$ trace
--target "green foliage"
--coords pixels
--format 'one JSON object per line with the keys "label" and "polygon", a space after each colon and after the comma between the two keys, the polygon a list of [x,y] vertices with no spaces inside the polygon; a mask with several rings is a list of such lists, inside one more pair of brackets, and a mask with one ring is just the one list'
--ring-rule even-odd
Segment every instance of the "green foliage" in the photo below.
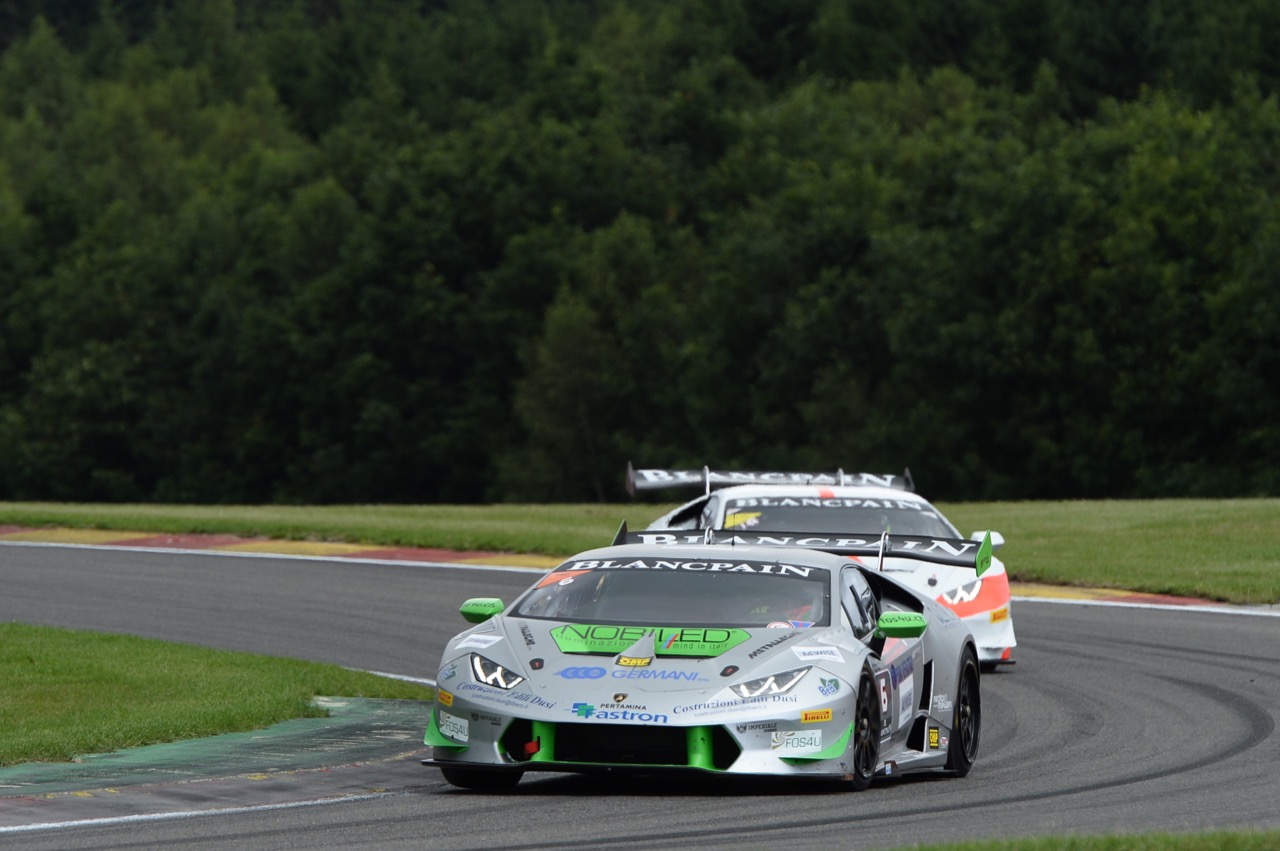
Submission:
{"label": "green foliage", "polygon": [[787,4],[734,0],[673,4],[492,0],[481,3],[133,3],[6,6],[0,76],[0,497],[211,502],[393,502],[618,499],[625,462],[756,467],[914,467],[932,496],[978,498],[1275,494],[1280,487],[1275,296],[1277,63],[1264,36],[1277,20],[1272,4],[945,1],[904,6],[825,0]]}

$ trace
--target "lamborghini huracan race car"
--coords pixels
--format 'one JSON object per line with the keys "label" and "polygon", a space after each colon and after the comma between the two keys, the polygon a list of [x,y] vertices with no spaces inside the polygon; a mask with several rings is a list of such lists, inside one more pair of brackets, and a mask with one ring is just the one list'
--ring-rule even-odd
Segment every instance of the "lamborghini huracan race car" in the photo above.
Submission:
{"label": "lamborghini huracan race car", "polygon": [[474,625],[448,642],[437,673],[437,697],[424,738],[434,754],[422,764],[439,767],[453,786],[492,791],[512,788],[526,772],[688,772],[840,779],[861,790],[875,778],[923,771],[967,775],[977,755],[981,722],[979,662],[972,634],[952,612],[849,554],[877,561],[890,557],[982,569],[990,560],[990,543],[887,534],[875,541],[835,540],[827,552],[777,545],[730,533],[627,533],[624,524],[613,546],[582,552],[547,573],[508,607],[493,597],[467,600],[460,611]]}
{"label": "lamborghini huracan race car", "polygon": [[[953,524],[934,506],[915,492],[909,470],[901,476],[860,473],[731,472],[700,470],[635,469],[628,465],[627,484],[629,492],[680,487],[701,487],[705,494],[652,521],[649,530],[695,530],[704,528],[748,531],[880,534],[884,530],[894,534],[963,537]],[[1011,613],[1011,592],[1005,566],[997,558],[989,571],[979,578],[971,569],[938,566],[891,559],[884,567],[891,575],[949,608],[965,621],[976,638],[980,662],[985,670],[1013,663],[1012,652],[1017,643]],[[1005,541],[998,532],[990,532],[994,549],[998,550]],[[974,532],[970,540],[981,540],[985,532]]]}

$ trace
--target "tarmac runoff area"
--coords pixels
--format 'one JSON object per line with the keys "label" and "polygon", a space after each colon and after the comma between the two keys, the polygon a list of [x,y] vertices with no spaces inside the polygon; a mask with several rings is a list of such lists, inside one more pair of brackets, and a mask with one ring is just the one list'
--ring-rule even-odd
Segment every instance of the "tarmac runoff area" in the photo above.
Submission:
{"label": "tarmac runoff area", "polygon": [[[384,794],[382,784],[402,788],[427,782],[420,765],[426,705],[418,701],[318,698],[331,714],[328,718],[296,719],[266,729],[86,756],[73,763],[30,763],[0,769],[0,835],[63,822],[66,806],[74,801],[75,820],[129,818],[159,811],[214,809],[249,792],[256,806],[297,802],[300,797],[315,801]],[[37,529],[0,525],[0,543],[170,550],[402,563],[422,563],[541,570],[556,566],[562,559],[546,556],[243,538],[223,535],[159,535],[137,532],[71,529]],[[1074,588],[1013,582],[1010,587],[1015,598],[1108,605],[1175,606],[1243,610],[1197,599],[1103,589]],[[1269,615],[1279,607],[1258,607]]]}

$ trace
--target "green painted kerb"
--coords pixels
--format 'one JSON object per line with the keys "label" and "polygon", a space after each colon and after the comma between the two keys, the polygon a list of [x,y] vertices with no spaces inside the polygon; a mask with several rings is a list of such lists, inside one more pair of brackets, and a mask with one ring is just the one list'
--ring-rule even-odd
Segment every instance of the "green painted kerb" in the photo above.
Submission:
{"label": "green painted kerb", "polygon": [[75,763],[29,763],[0,768],[0,800],[14,796],[38,796],[83,790],[224,778],[268,772],[293,771],[421,756],[424,717],[432,716],[431,704],[423,701],[318,696],[314,701],[329,710],[329,717],[295,719],[274,724],[270,728],[80,756]]}

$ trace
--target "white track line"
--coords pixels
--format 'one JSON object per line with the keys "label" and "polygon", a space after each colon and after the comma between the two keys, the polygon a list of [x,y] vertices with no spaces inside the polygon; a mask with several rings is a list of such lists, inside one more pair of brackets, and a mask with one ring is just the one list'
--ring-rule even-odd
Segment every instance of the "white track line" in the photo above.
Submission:
{"label": "white track line", "polygon": [[1280,617],[1280,609],[1221,605],[1167,604],[1144,602],[1130,602],[1114,600],[1101,600],[1028,596],[1014,596],[1010,599],[1018,602],[1055,604],[1148,609],[1178,612],[1188,612],[1269,617]]}
{"label": "white track line", "polygon": [[84,827],[108,826],[176,820],[182,820],[208,816],[238,815],[360,801],[372,800],[408,794],[404,792],[382,792],[296,802],[203,810],[195,810],[113,817],[13,826],[0,826],[0,835]]}

